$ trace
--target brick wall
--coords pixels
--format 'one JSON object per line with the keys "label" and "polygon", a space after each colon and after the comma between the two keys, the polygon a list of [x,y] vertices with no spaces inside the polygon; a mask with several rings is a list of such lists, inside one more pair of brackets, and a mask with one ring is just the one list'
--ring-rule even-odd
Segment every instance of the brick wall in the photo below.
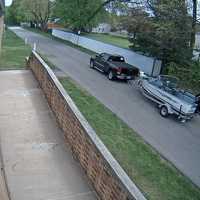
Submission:
{"label": "brick wall", "polygon": [[142,194],[135,185],[129,178],[101,141],[85,119],[80,112],[55,76],[52,71],[47,65],[39,56],[37,53],[33,52],[28,62],[28,66],[30,67],[39,83],[56,118],[59,125],[63,131],[66,143],[70,148],[74,157],[80,162],[80,164],[84,170],[97,193],[102,200],[146,200]]}

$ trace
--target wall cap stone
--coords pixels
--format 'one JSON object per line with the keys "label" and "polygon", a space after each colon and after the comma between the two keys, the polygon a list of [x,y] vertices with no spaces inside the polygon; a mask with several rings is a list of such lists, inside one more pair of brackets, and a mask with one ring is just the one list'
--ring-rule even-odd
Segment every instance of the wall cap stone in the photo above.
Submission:
{"label": "wall cap stone", "polygon": [[38,52],[32,51],[33,54],[44,67],[46,71],[63,97],[66,101],[71,109],[74,113],[76,117],[80,122],[86,133],[89,137],[92,142],[93,143],[104,158],[111,168],[129,194],[137,200],[147,200],[139,189],[128,176],[107,148],[103,143],[94,130],[89,124],[85,118],[81,113],[71,98],[67,93],[51,69],[39,55],[39,54],[36,53]]}

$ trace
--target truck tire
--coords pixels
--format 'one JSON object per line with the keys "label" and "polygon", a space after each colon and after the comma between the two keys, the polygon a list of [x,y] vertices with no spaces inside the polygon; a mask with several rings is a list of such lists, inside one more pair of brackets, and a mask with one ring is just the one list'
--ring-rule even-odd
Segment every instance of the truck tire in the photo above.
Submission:
{"label": "truck tire", "polygon": [[114,75],[112,70],[109,70],[108,75],[108,79],[112,81],[113,79],[114,81]]}
{"label": "truck tire", "polygon": [[167,118],[169,115],[168,108],[167,107],[163,105],[162,107],[161,105],[160,111],[160,115],[165,118]]}

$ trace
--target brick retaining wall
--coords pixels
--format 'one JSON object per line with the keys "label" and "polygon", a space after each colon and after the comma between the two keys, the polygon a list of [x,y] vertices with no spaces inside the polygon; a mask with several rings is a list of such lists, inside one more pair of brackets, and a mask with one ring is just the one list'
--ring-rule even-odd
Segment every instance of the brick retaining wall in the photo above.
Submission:
{"label": "brick retaining wall", "polygon": [[70,148],[74,156],[80,163],[97,193],[102,200],[145,200],[145,198],[133,182],[129,178],[124,171],[113,157],[94,131],[80,112],[74,103],[60,83],[52,71],[36,52],[32,52],[27,65],[31,68],[43,91],[51,108],[55,115],[59,125],[63,131],[66,143]]}

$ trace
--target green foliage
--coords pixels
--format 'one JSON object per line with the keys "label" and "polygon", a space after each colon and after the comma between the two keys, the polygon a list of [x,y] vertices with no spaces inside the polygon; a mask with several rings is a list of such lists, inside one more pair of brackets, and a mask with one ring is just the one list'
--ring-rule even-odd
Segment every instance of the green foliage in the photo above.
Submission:
{"label": "green foliage", "polygon": [[37,24],[40,24],[42,29],[46,29],[46,25],[51,15],[52,8],[53,7],[51,6],[55,4],[51,1],[47,0],[14,0],[12,5],[11,6],[7,8],[6,20],[8,24],[12,25],[19,24],[19,23],[24,21],[27,22],[33,21]]}
{"label": "green foliage", "polygon": [[180,87],[185,89],[190,90],[195,94],[199,94],[200,92],[200,63],[198,62],[191,62],[189,65],[185,66],[180,66],[175,63],[172,62],[168,64],[167,68],[167,72],[170,76],[171,75],[178,77],[180,81]]}
{"label": "green foliage", "polygon": [[19,25],[20,23],[21,22],[26,19],[24,11],[22,11],[21,4],[21,0],[14,0],[11,6],[6,8],[6,13],[5,18],[6,24],[11,25]]}
{"label": "green foliage", "polygon": [[103,9],[90,21],[88,21],[89,18],[97,8],[101,5],[102,1],[103,0],[59,0],[56,2],[55,13],[56,17],[60,17],[64,24],[65,25],[72,28],[72,29],[79,30],[85,30],[89,29],[100,21],[104,13],[105,15],[105,10]]}
{"label": "green foliage", "polygon": [[119,27],[121,19],[121,17],[116,15],[117,14],[111,13],[109,13],[106,21],[105,19],[104,21],[110,24],[111,26],[111,31],[116,32]]}
{"label": "green foliage", "polygon": [[170,62],[174,62],[180,64],[186,63],[187,61],[191,59],[191,50],[189,45],[191,34],[191,21],[189,16],[187,12],[187,8],[184,1],[174,0],[151,0],[149,1],[151,12],[152,12],[151,17],[148,17],[144,14],[140,16],[140,18],[133,16],[135,12],[131,14],[133,17],[129,31],[129,32],[133,34],[137,33],[136,37],[132,38],[135,39],[130,41],[135,45],[135,43],[146,50],[150,55],[158,58],[162,60],[164,65]]}
{"label": "green foliage", "polygon": [[26,17],[29,21],[34,21],[38,25],[40,24],[42,30],[47,30],[47,23],[51,15],[52,8],[53,2],[49,0],[20,0],[21,2],[21,10],[25,13]]}

